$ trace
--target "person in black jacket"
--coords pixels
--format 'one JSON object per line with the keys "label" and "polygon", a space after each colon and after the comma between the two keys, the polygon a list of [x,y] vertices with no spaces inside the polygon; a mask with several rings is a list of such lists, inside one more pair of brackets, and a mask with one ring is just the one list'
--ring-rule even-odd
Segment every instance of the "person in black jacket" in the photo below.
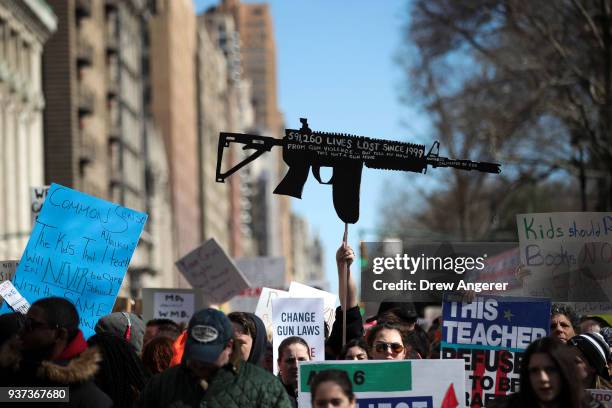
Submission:
{"label": "person in black jacket", "polygon": [[123,338],[109,332],[103,332],[93,336],[88,339],[88,345],[97,347],[100,351],[102,355],[102,360],[100,363],[100,369],[96,378],[96,383],[113,401],[113,406],[116,408],[133,407],[139,398],[141,392],[150,376],[143,364],[143,363],[130,344]]}
{"label": "person in black jacket", "polygon": [[242,342],[241,349],[244,360],[256,365],[263,366],[268,339],[265,325],[261,319],[253,313],[237,312],[233,312],[227,315],[232,323],[234,331],[234,336]]}
{"label": "person in black jacket", "polygon": [[[88,348],[82,333],[79,329],[79,315],[74,305],[66,299],[57,297],[42,298],[33,303],[26,315],[25,326],[19,337],[6,342],[0,351],[0,385],[12,387],[69,387],[69,403],[57,403],[61,406],[103,408],[112,407],[112,400],[94,384],[93,380],[98,370],[98,364],[101,358],[99,351],[95,348]],[[35,403],[35,406],[47,406],[56,404]],[[25,406],[23,402],[19,406]]]}
{"label": "person in black jacket", "polygon": [[[348,245],[342,244],[336,253],[336,259],[339,281],[340,283],[343,271],[347,268],[348,278],[347,305],[346,317],[347,321],[346,328],[347,332],[346,337],[346,342],[361,339],[364,334],[364,329],[363,322],[357,300],[357,292],[355,282],[350,271],[350,267],[355,258],[355,254],[352,248]],[[326,360],[334,360],[338,358],[343,347],[342,340],[343,315],[341,305],[336,310],[336,317],[330,334],[326,342]],[[344,289],[341,284],[339,290],[340,300],[343,297]]]}
{"label": "person in black jacket", "polygon": [[8,313],[9,314],[0,315],[0,345],[18,335],[21,330],[22,330],[25,323],[25,316],[18,312]]}

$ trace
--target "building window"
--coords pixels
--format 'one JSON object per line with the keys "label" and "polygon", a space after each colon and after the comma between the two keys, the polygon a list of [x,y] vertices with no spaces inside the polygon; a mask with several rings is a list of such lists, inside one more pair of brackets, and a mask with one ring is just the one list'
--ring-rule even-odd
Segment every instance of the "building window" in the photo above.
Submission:
{"label": "building window", "polygon": [[32,67],[31,56],[32,52],[31,48],[28,43],[24,42],[22,44],[22,71],[20,71],[24,73],[26,80],[31,81],[32,77]]}
{"label": "building window", "polygon": [[5,31],[6,25],[5,21],[0,19],[0,60],[4,61],[6,53],[5,52],[5,45],[6,47],[5,40]]}
{"label": "building window", "polygon": [[18,70],[18,64],[17,57],[18,59],[17,48],[17,34],[13,31],[9,29],[7,41],[7,59],[9,66],[12,70]]}

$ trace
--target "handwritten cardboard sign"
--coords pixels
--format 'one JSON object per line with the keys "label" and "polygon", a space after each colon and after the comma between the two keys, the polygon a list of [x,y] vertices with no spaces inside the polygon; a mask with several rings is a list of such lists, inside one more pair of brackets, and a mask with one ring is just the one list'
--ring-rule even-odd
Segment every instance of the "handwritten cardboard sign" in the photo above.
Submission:
{"label": "handwritten cardboard sign", "polygon": [[324,335],[323,298],[279,298],[272,300],[273,326],[273,348],[274,374],[278,373],[278,348],[281,342],[286,338],[294,336],[300,337],[306,341],[310,348],[311,361],[322,361],[325,359],[324,344],[325,340]]}
{"label": "handwritten cardboard sign", "polygon": [[[0,283],[8,280],[12,279],[18,265],[18,261],[0,261]],[[0,298],[0,306],[3,302],[3,298]]]}
{"label": "handwritten cardboard sign", "polygon": [[10,260],[6,261],[0,261],[0,282],[7,280],[10,280],[13,276],[17,268],[18,262],[19,261],[13,260]]}
{"label": "handwritten cardboard sign", "polygon": [[599,212],[568,212],[566,213],[538,213],[517,215],[517,224],[520,247],[520,260],[527,273],[524,279],[524,295],[544,297],[549,297],[556,301],[597,302],[609,302],[612,289],[612,213]]}
{"label": "handwritten cardboard sign", "polygon": [[212,303],[220,304],[226,302],[246,288],[250,287],[250,283],[235,265],[225,252],[214,239],[210,239],[203,244],[186,255],[176,262],[177,267],[185,277],[192,287],[202,289],[206,297]]}
{"label": "handwritten cardboard sign", "polygon": [[50,186],[43,186],[39,187],[30,187],[31,203],[31,211],[32,225],[35,221],[42,208],[45,199],[48,193]]}
{"label": "handwritten cardboard sign", "polygon": [[[114,302],[147,219],[147,215],[57,184],[52,184],[13,279],[13,284],[31,304],[42,297],[57,296],[65,298],[74,303],[80,315],[80,327],[86,337],[92,335],[98,319],[112,311]],[[0,312],[8,312],[5,304]]]}
{"label": "handwritten cardboard sign", "polygon": [[358,407],[400,408],[464,407],[462,396],[464,392],[464,360],[422,360],[380,361],[366,360],[364,361],[342,361],[304,362],[299,364],[298,389],[298,403],[300,408],[310,408],[312,401],[310,384],[315,374],[321,371],[332,369],[345,371],[352,384]]}
{"label": "handwritten cardboard sign", "polygon": [[523,352],[531,342],[549,334],[551,301],[547,299],[489,296],[479,296],[472,302],[459,302],[446,299],[443,304],[443,320],[441,350],[441,359],[465,359],[466,406],[475,407],[487,406],[493,399],[519,390],[519,367]]}
{"label": "handwritten cardboard sign", "polygon": [[289,293],[290,297],[307,298],[322,298],[324,302],[324,311],[325,321],[331,330],[333,323],[335,320],[335,309],[338,302],[339,302],[338,295],[311,287],[307,285],[298,282],[292,281],[289,288]]}

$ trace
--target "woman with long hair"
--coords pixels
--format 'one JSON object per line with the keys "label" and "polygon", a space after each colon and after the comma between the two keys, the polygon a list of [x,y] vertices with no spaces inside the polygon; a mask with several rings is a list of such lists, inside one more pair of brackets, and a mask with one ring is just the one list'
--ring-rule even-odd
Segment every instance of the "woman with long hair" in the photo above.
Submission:
{"label": "woman with long hair", "polygon": [[507,397],[487,405],[492,408],[590,408],[602,406],[591,399],[578,380],[578,373],[573,353],[569,349],[562,341],[553,337],[544,337],[531,343],[522,358],[520,370],[520,391]]}
{"label": "woman with long hair", "polygon": [[374,360],[402,360],[406,358],[408,349],[408,345],[406,339],[406,335],[400,326],[388,323],[380,323],[370,329],[367,335],[367,341],[369,349],[369,356]]}
{"label": "woman with long hair", "polygon": [[164,371],[169,367],[174,354],[173,345],[173,339],[165,336],[158,336],[148,341],[144,346],[141,358],[144,366],[153,375],[158,374]]}
{"label": "woman with long hair", "polygon": [[142,362],[132,346],[124,339],[110,332],[102,332],[89,338],[88,342],[89,346],[96,346],[100,351],[102,355],[102,360],[100,363],[100,369],[96,376],[95,382],[113,401],[113,407],[134,407],[139,398],[140,394],[146,383],[150,375],[146,370]]}

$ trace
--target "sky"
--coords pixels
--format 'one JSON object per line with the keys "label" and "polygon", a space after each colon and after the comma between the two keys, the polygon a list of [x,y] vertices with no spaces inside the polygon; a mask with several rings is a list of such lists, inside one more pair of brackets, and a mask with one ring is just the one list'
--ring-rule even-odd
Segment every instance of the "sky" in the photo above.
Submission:
{"label": "sky", "polygon": [[[279,108],[284,116],[286,128],[300,128],[299,118],[306,117],[311,130],[347,133],[376,138],[417,142],[427,141],[428,121],[415,107],[400,103],[401,89],[406,87],[402,69],[395,61],[402,38],[402,28],[407,19],[409,2],[405,0],[372,1],[368,0],[339,1],[319,0],[273,0],[268,2],[271,6],[277,53],[277,80]],[[335,253],[342,240],[344,225],[334,211],[331,186],[319,184],[311,173],[303,191],[302,199],[291,198],[292,210],[308,219],[312,233],[318,233],[322,241],[325,253],[324,265],[330,289],[335,292],[338,286],[335,262]],[[415,174],[409,178],[400,172],[369,169],[364,167],[362,175],[360,207],[360,218],[357,224],[349,225],[349,244],[358,252],[360,239],[373,241],[376,237],[376,227],[380,217],[380,209],[393,187],[414,180]],[[209,0],[194,0],[197,13],[218,2]],[[353,266],[352,271],[358,280],[359,271]],[[329,178],[330,172],[322,173],[322,178]]]}

